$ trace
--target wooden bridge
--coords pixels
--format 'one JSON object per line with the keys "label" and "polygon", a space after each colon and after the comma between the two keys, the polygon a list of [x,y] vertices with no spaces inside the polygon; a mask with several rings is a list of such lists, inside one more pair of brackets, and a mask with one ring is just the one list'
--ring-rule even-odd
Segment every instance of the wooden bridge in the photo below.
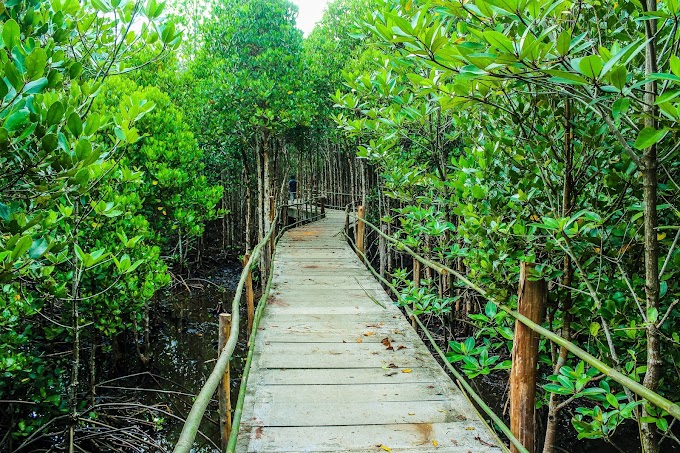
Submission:
{"label": "wooden bridge", "polygon": [[277,246],[272,289],[260,323],[240,426],[237,452],[330,452],[431,451],[477,453],[501,451],[500,442],[471,404],[437,363],[404,316],[342,238],[345,216],[341,211],[326,210],[326,219],[286,232]]}

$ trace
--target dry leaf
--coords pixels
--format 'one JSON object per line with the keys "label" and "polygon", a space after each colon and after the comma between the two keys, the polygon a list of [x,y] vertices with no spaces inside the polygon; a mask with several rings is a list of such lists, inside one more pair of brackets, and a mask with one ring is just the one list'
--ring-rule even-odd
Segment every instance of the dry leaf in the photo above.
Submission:
{"label": "dry leaf", "polygon": [[388,337],[385,337],[381,342],[385,347],[386,345],[386,350],[394,350],[393,346],[392,346],[390,341]]}
{"label": "dry leaf", "polygon": [[414,413],[408,413],[409,416],[413,416],[416,414]]}
{"label": "dry leaf", "polygon": [[475,428],[473,427],[466,427],[466,430],[475,430]]}
{"label": "dry leaf", "polygon": [[370,331],[363,334],[365,336],[370,336],[374,335],[374,332],[372,331]]}
{"label": "dry leaf", "polygon": [[402,371],[401,369],[402,373],[410,373],[413,371],[410,369],[402,369]]}
{"label": "dry leaf", "polygon": [[361,338],[357,338],[357,343],[362,343],[363,341],[363,339]]}
{"label": "dry leaf", "polygon": [[398,368],[398,366],[396,364],[392,363],[391,363],[387,366],[390,368]]}
{"label": "dry leaf", "polygon": [[437,447],[438,446],[438,442],[435,440],[433,440],[432,443],[434,447]]}
{"label": "dry leaf", "polygon": [[406,349],[406,346],[401,345],[397,347],[397,351],[398,350]]}
{"label": "dry leaf", "polygon": [[389,447],[381,444],[379,445],[378,446],[378,447],[385,451],[390,452],[392,452],[392,449]]}

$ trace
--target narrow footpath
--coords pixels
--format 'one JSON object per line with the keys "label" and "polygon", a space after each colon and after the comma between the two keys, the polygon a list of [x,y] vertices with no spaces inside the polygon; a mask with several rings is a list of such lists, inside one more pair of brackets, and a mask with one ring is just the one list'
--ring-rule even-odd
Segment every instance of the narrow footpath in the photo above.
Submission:
{"label": "narrow footpath", "polygon": [[287,232],[279,242],[272,291],[260,325],[240,430],[238,452],[370,452],[393,451],[485,453],[501,451],[498,439],[482,420],[476,410],[438,364],[411,326],[371,274],[362,264],[343,238],[344,212],[327,209],[326,219]]}

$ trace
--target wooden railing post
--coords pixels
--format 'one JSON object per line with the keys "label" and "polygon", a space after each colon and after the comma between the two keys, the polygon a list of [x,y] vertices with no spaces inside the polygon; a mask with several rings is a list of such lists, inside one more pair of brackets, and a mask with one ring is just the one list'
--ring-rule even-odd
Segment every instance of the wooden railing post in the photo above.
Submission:
{"label": "wooden railing post", "polygon": [[[421,269],[421,263],[415,258],[413,258],[413,285],[416,290],[420,289]],[[417,329],[418,325],[414,317],[412,315],[411,319],[414,329]],[[415,310],[415,303],[412,308]]]}
{"label": "wooden railing post", "polygon": [[[538,357],[539,335],[521,322],[516,320],[512,356],[512,367],[510,379],[510,409],[511,431],[530,453],[535,453],[535,416],[536,382]],[[547,298],[547,283],[543,280],[530,280],[529,275],[534,265],[526,263],[521,263],[518,297],[518,310],[521,315],[525,316],[535,323],[541,324]],[[511,451],[515,453],[519,451],[512,445]]]}
{"label": "wooden railing post", "polygon": [[324,216],[325,216],[325,210],[326,198],[325,196],[320,199],[321,207],[321,215]]}
{"label": "wooden railing post", "polygon": [[[227,366],[219,387],[219,410],[222,451],[226,450],[232,426],[231,413],[230,371],[229,364]],[[231,314],[219,314],[219,326],[218,357],[222,352],[230,335],[231,323]]]}
{"label": "wooden railing post", "polygon": [[365,217],[365,210],[364,206],[359,206],[357,212],[357,219],[356,239],[356,243],[357,249],[360,253],[365,254],[365,246],[364,242],[365,238],[365,225],[364,221]]}
{"label": "wooden railing post", "polygon": [[[248,327],[247,332],[248,336],[251,334],[254,317],[254,295],[252,277],[252,273],[250,269],[248,269],[245,284],[246,291],[247,311],[247,325]],[[250,253],[245,253],[243,261],[243,267],[247,266],[247,264],[250,258]]]}
{"label": "wooden railing post", "polygon": [[[273,256],[274,252],[276,232],[276,226],[274,223],[275,215],[276,213],[275,200],[273,196],[270,196],[269,200],[270,206],[270,222],[271,228],[273,232],[270,238],[269,243],[269,254],[270,258]],[[270,260],[270,270],[271,268],[271,258]]]}

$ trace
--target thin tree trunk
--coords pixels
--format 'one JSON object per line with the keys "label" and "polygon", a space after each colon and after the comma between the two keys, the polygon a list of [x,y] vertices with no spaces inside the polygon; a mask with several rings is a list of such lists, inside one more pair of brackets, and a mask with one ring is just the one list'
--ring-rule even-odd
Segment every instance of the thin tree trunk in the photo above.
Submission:
{"label": "thin tree trunk", "polygon": [[[646,304],[647,313],[659,309],[659,247],[657,235],[658,219],[657,173],[658,167],[657,148],[656,144],[645,150],[642,160],[644,215],[644,240],[645,282]],[[654,322],[649,322],[646,327],[647,347],[647,368],[643,381],[644,386],[654,391],[658,386],[662,362],[660,354],[659,333]],[[656,47],[655,37],[657,28],[656,18],[645,21],[646,32],[648,40],[645,59],[647,76],[657,72]],[[657,89],[657,82],[653,80],[646,84],[645,99],[645,126],[656,128],[657,107],[655,106]],[[658,453],[659,447],[656,432],[655,424],[642,422],[641,427],[641,442],[644,453]],[[657,0],[646,0],[646,9],[650,12],[657,11]],[[645,405],[642,405],[642,417],[648,416]]]}

